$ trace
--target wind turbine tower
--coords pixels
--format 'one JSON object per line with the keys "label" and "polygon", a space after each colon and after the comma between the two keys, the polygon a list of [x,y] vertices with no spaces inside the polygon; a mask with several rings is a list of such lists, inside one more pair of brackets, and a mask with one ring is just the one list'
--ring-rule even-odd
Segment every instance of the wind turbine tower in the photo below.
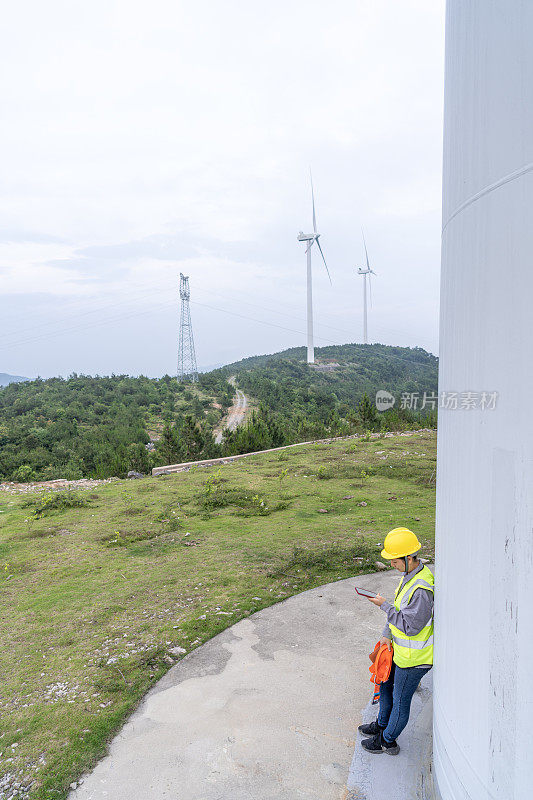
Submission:
{"label": "wind turbine tower", "polygon": [[[430,779],[436,784],[434,796],[447,800],[528,800],[532,796],[533,762],[530,753],[533,700],[533,615],[531,611],[531,582],[533,559],[533,430],[530,400],[533,394],[531,303],[533,292],[531,208],[533,204],[533,3],[448,0],[446,7],[445,93],[439,359],[439,401],[437,449],[436,554],[439,580],[435,598],[435,634],[433,766]],[[475,400],[470,404],[448,402],[458,391]],[[475,665],[471,680],[465,680],[464,663]]]}
{"label": "wind turbine tower", "polygon": [[198,382],[198,375],[194,344],[189,302],[190,298],[189,277],[180,273],[180,287],[181,309],[179,340],[178,363],[178,381]]}
{"label": "wind turbine tower", "polygon": [[313,229],[313,233],[305,234],[301,231],[298,235],[298,241],[304,242],[308,243],[306,250],[307,260],[307,364],[314,364],[313,314],[312,289],[312,272],[311,249],[315,241],[319,250],[323,261],[331,284],[331,279],[329,271],[319,240],[320,235],[317,230],[313,183],[311,174],[310,173],[312,198]]}
{"label": "wind turbine tower", "polygon": [[363,276],[363,287],[364,309],[363,334],[363,341],[366,345],[368,342],[367,308],[367,277],[368,275],[370,300],[370,305],[372,305],[371,275],[376,273],[370,268],[366,243],[363,234],[363,239],[365,251],[366,263],[366,269],[358,268],[358,274]]}

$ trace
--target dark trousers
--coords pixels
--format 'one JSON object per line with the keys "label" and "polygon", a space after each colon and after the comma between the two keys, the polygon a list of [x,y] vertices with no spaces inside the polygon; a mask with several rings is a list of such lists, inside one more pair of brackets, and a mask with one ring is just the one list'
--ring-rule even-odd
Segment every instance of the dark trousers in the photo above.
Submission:
{"label": "dark trousers", "polygon": [[380,685],[380,707],[377,721],[380,726],[385,728],[383,735],[388,742],[394,741],[406,727],[409,717],[411,703],[413,695],[423,676],[428,672],[431,667],[416,667],[400,668],[393,662],[389,678]]}

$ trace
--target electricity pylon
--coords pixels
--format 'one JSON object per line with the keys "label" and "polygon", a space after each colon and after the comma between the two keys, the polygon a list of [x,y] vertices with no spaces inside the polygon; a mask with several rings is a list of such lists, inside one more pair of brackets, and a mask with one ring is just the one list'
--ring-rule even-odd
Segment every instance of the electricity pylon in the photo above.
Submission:
{"label": "electricity pylon", "polygon": [[178,365],[178,380],[183,381],[198,382],[198,375],[189,303],[190,298],[189,277],[180,273],[180,286],[181,312],[179,338]]}

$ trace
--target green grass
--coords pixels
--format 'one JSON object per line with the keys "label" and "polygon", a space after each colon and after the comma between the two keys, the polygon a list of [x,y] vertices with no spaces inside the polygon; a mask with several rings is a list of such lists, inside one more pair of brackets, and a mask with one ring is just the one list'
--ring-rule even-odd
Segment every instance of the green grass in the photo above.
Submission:
{"label": "green grass", "polygon": [[146,692],[177,659],[168,652],[178,645],[188,652],[247,615],[311,587],[374,569],[387,530],[400,524],[412,528],[424,544],[423,555],[433,557],[436,433],[416,432],[409,435],[293,447],[283,451],[252,456],[215,468],[193,468],[189,472],[135,481],[116,481],[79,495],[88,504],[77,507],[74,501],[0,494],[0,581],[2,585],[0,668],[0,781],[28,788],[12,795],[37,800],[66,797],[68,785],[105,753],[107,743]]}

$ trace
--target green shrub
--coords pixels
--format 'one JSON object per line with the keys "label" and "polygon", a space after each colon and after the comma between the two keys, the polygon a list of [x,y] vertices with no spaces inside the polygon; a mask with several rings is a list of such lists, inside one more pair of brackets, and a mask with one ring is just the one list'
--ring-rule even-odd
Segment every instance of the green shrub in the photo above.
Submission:
{"label": "green shrub", "polygon": [[148,541],[154,539],[160,535],[161,531],[152,527],[149,527],[138,530],[131,530],[117,529],[101,537],[100,541],[104,543],[108,547],[123,547],[135,543]]}
{"label": "green shrub", "polygon": [[207,515],[218,509],[233,508],[233,513],[240,516],[266,516],[275,511],[281,510],[289,505],[286,501],[272,502],[263,495],[259,495],[252,490],[224,487],[226,480],[221,478],[217,472],[203,483],[203,491],[196,497],[198,505]]}
{"label": "green shrub", "polygon": [[33,507],[33,516],[37,518],[56,512],[61,512],[71,508],[84,507],[89,505],[88,500],[84,497],[79,496],[70,492],[57,491],[42,495],[37,498],[32,498],[27,500],[23,503],[23,507]]}
{"label": "green shrub", "polygon": [[289,473],[289,469],[288,468],[284,468],[282,469],[281,469],[277,477],[279,478],[280,486],[281,488],[282,481],[287,477]]}
{"label": "green shrub", "polygon": [[22,465],[14,472],[12,477],[13,481],[22,483],[34,481],[35,477],[35,473],[30,465],[25,464]]}
{"label": "green shrub", "polygon": [[291,554],[287,560],[277,565],[268,573],[268,577],[277,577],[281,574],[303,570],[310,573],[347,570],[351,573],[363,571],[370,568],[374,569],[374,563],[376,559],[375,547],[362,541],[350,545],[327,545],[313,549],[307,547],[293,546]]}

